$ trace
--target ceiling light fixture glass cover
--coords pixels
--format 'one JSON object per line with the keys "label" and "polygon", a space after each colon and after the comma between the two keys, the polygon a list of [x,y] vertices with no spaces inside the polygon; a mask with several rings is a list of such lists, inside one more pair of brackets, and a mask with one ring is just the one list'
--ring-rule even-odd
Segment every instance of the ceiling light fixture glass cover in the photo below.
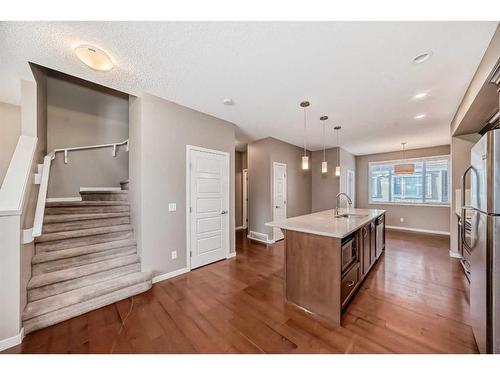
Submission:
{"label": "ceiling light fixture glass cover", "polygon": [[[413,175],[415,170],[415,164],[413,163],[402,163],[394,166],[394,173],[397,175]],[[403,155],[403,161],[405,161],[405,147],[406,143],[404,142],[402,143]]]}
{"label": "ceiling light fixture glass cover", "polygon": [[423,53],[422,53],[414,57],[412,60],[415,64],[419,64],[423,63],[427,61],[431,58],[432,54],[432,51],[428,51]]}
{"label": "ceiling light fixture glass cover", "polygon": [[92,69],[98,71],[108,71],[112,69],[114,65],[109,55],[104,51],[96,47],[89,45],[80,45],[75,48],[75,52],[78,58],[86,65]]}
{"label": "ceiling light fixture glass cover", "polygon": [[324,175],[325,174],[328,172],[328,168],[326,158],[326,146],[325,127],[325,122],[328,118],[328,116],[323,116],[319,118],[323,123],[323,160],[321,164],[321,171]]}
{"label": "ceiling light fixture glass cover", "polygon": [[423,114],[419,114],[414,117],[416,119],[421,119],[425,117],[427,115]]}
{"label": "ceiling light fixture glass cover", "polygon": [[307,101],[304,101],[300,103],[300,107],[304,108],[303,109],[304,117],[304,154],[302,157],[302,169],[304,170],[308,170],[309,168],[309,158],[307,154],[307,145],[306,140],[307,142],[306,134],[307,136],[307,132],[306,119],[307,121],[306,114],[306,108],[311,104]]}
{"label": "ceiling light fixture glass cover", "polygon": [[425,92],[421,92],[423,93],[416,93],[418,94],[414,95],[414,99],[421,99],[425,98],[428,94]]}

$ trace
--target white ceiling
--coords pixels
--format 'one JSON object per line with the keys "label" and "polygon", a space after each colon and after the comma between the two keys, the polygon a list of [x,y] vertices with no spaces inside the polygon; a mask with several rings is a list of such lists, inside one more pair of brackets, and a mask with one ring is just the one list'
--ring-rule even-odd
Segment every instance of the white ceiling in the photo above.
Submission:
{"label": "white ceiling", "polygon": [[[250,140],[272,136],[297,145],[303,145],[304,137],[300,101],[308,99],[311,103],[308,119],[308,148],[314,150],[322,148],[323,138],[319,117],[325,114],[330,116],[327,146],[334,146],[333,125],[342,125],[340,139],[342,147],[355,154],[364,154],[397,150],[405,140],[409,149],[450,143],[449,124],[497,26],[497,22],[73,22],[2,22],[0,26],[0,101],[19,103],[19,78],[31,79],[27,60],[132,94],[147,92],[232,122],[238,126],[237,137],[240,145]],[[72,49],[80,43],[89,43],[105,50],[113,57],[117,67],[110,72],[98,73],[85,68],[75,57]],[[433,53],[432,59],[417,66],[410,61],[414,56],[430,49]],[[411,97],[422,90],[430,94],[425,100],[415,100]],[[228,97],[234,100],[234,106],[223,106],[222,99]],[[426,113],[426,118],[419,120],[413,119],[417,113]]]}

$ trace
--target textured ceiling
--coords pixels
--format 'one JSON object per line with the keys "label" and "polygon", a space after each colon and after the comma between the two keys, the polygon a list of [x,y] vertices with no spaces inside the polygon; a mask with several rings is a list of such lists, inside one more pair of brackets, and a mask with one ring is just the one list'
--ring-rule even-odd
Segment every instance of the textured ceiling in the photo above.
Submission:
{"label": "textured ceiling", "polygon": [[[307,132],[308,148],[314,150],[322,147],[323,139],[319,117],[324,114],[330,116],[326,146],[334,146],[333,125],[341,124],[340,144],[352,153],[361,154],[397,150],[403,140],[412,148],[449,143],[449,124],[495,30],[496,22],[169,22],[2,22],[0,26],[0,101],[19,102],[19,78],[31,79],[27,60],[132,94],[147,92],[232,122],[238,126],[237,137],[240,145],[249,140],[272,136],[297,145],[303,145],[304,138],[300,100],[307,99],[311,102]],[[111,53],[117,68],[105,73],[93,72],[82,65],[75,57],[72,48],[81,43],[93,44]],[[414,56],[430,49],[433,53],[432,59],[417,66],[410,61]],[[420,91],[427,91],[429,95],[425,100],[414,100],[411,96]],[[234,106],[223,106],[222,99],[228,97],[234,100]],[[417,113],[426,113],[426,118],[419,120],[413,119]]]}

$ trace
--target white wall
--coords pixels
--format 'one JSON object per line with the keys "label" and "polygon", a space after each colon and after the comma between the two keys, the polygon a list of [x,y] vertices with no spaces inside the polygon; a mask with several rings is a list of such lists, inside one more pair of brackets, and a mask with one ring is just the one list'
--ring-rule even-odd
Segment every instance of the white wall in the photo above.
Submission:
{"label": "white wall", "polygon": [[[132,221],[138,242],[143,269],[159,275],[183,269],[187,266],[186,245],[186,144],[223,151],[230,153],[230,235],[230,250],[234,253],[234,230],[235,226],[234,211],[234,179],[235,125],[157,97],[145,94],[139,98],[130,98],[130,195],[132,214]],[[168,203],[176,203],[178,211],[168,212]],[[177,259],[171,259],[171,251],[177,251]]]}
{"label": "white wall", "polygon": [[21,111],[19,106],[0,102],[0,186],[1,186],[9,165],[19,137],[21,133]]}

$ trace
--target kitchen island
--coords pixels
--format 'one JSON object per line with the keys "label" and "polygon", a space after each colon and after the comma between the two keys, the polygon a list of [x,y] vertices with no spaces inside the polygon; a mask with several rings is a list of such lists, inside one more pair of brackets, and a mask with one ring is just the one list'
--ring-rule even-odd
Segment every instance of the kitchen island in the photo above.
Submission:
{"label": "kitchen island", "polygon": [[367,209],[345,209],[335,216],[334,209],[268,223],[266,225],[279,228],[284,232],[285,249],[284,280],[286,302],[296,306],[335,325],[340,325],[342,312],[352,298],[375,263],[385,249],[385,210]]}

